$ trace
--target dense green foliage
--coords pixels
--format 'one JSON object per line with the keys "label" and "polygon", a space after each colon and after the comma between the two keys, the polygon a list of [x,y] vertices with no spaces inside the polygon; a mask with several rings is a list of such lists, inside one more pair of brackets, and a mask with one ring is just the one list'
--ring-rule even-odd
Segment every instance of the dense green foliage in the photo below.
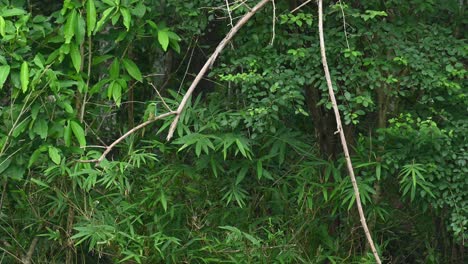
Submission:
{"label": "dense green foliage", "polygon": [[[277,1],[261,10],[238,33],[197,88],[181,117],[173,141],[164,140],[173,116],[153,123],[127,137],[99,164],[81,162],[99,157],[105,147],[136,125],[176,107],[199,69],[233,24],[257,1],[234,1],[216,0],[77,0],[51,1],[0,0],[0,263],[264,263],[374,263],[355,211],[355,196],[345,168],[321,63],[314,1],[291,13],[302,1]],[[325,3],[325,34],[329,64],[352,155],[362,199],[374,240],[385,263],[462,263],[467,252],[468,216],[468,134],[466,79],[465,1],[368,0]]]}

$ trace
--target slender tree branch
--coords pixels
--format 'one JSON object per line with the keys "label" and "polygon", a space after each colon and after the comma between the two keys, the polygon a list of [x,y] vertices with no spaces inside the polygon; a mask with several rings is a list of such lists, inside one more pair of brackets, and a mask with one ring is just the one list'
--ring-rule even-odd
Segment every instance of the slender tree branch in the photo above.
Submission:
{"label": "slender tree branch", "polygon": [[106,149],[98,159],[90,160],[81,160],[78,162],[87,163],[98,163],[102,162],[109,152],[118,144],[130,135],[137,131],[138,130],[156,121],[172,115],[176,115],[178,113],[175,111],[171,111],[173,112],[168,112],[157,116],[147,121],[140,124],[128,131],[123,135],[107,147],[106,148]]}
{"label": "slender tree branch", "polygon": [[267,3],[272,0],[262,0],[245,15],[238,22],[228,33],[224,39],[220,42],[214,52],[207,61],[194,80],[186,93],[182,99],[176,111],[171,111],[157,116],[147,121],[140,124],[128,131],[123,135],[112,143],[106,149],[98,159],[88,160],[79,160],[79,162],[86,163],[98,163],[102,162],[109,152],[118,144],[130,135],[142,128],[156,121],[172,115],[176,115],[170,127],[167,138],[168,142],[172,138],[178,123],[179,118],[195,88],[208,70],[213,64],[217,57],[233,37],[246,22],[259,10]]}
{"label": "slender tree branch", "polygon": [[213,64],[217,57],[221,52],[227,44],[244,24],[260,9],[267,3],[271,0],[262,0],[237,22],[237,24],[230,30],[226,36],[218,45],[214,52],[206,62],[203,67],[197,75],[193,82],[184,96],[176,112],[176,116],[173,121],[170,127],[167,137],[168,142],[173,136],[174,132],[176,128],[181,114],[194,90],[200,81],[208,70]]}
{"label": "slender tree branch", "polygon": [[307,1],[303,3],[291,11],[290,13],[293,13],[300,9],[304,6],[311,2],[313,0],[307,0]]}
{"label": "slender tree branch", "polygon": [[25,264],[31,264],[32,257],[38,242],[38,237],[35,237],[32,241],[27,253],[26,256],[24,256],[22,263]]}
{"label": "slender tree branch", "polygon": [[330,74],[327,62],[326,53],[323,30],[323,21],[322,0],[318,0],[318,12],[319,20],[318,25],[319,29],[320,45],[321,57],[330,98],[332,103],[336,119],[337,125],[337,132],[339,133],[346,161],[348,171],[353,187],[355,195],[357,208],[359,213],[361,224],[363,228],[368,242],[371,248],[373,254],[377,263],[382,264],[373,241],[372,237],[368,228],[364,212],[362,206],[359,189],[356,180],[352,163],[350,157],[348,148],[345,136],[343,129],[340,115],[333,88]]}
{"label": "slender tree branch", "polygon": [[157,88],[156,87],[153,83],[150,83],[150,84],[156,92],[158,96],[161,100],[163,104],[166,108],[168,111],[173,112],[173,111],[167,104],[164,99],[161,95]]}

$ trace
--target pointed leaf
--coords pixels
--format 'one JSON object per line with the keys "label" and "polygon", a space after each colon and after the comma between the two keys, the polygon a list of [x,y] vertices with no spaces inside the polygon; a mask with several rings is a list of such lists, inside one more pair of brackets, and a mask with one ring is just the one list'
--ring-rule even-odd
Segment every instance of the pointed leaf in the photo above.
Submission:
{"label": "pointed leaf", "polygon": [[118,59],[114,59],[114,60],[110,67],[110,77],[113,79],[117,79],[119,76],[120,69],[120,65]]}
{"label": "pointed leaf", "polygon": [[158,33],[158,40],[164,51],[168,51],[167,50],[169,43],[169,37],[166,30],[159,30]]}
{"label": "pointed leaf", "polygon": [[65,43],[68,44],[72,41],[71,40],[75,34],[75,30],[77,21],[76,15],[77,17],[77,12],[74,8],[69,15],[66,22],[64,27],[64,31]]}
{"label": "pointed leaf", "polygon": [[120,8],[120,11],[123,18],[123,23],[126,28],[127,31],[129,31],[130,27],[131,20],[131,16],[130,11],[126,8]]}
{"label": "pointed leaf", "polygon": [[78,47],[75,43],[71,43],[70,46],[70,54],[72,61],[74,67],[77,73],[80,72],[81,68],[82,60],[80,52]]}
{"label": "pointed leaf", "polygon": [[25,61],[24,61],[21,66],[20,73],[20,80],[23,93],[24,92],[26,92],[28,88],[29,82],[29,67],[27,62]]}
{"label": "pointed leaf", "polygon": [[86,142],[85,135],[84,131],[80,124],[75,121],[71,121],[70,123],[71,129],[74,135],[78,141],[80,146],[81,147],[82,147],[86,146]]}
{"label": "pointed leaf", "polygon": [[132,60],[128,59],[123,59],[123,64],[126,70],[129,74],[130,76],[139,81],[142,82],[142,75],[138,67]]}
{"label": "pointed leaf", "polygon": [[91,36],[94,29],[95,29],[96,23],[96,10],[94,0],[87,0],[86,10],[87,16],[87,22],[86,20],[87,26],[87,34],[89,38]]}
{"label": "pointed leaf", "polygon": [[9,75],[10,71],[10,66],[8,65],[3,65],[5,66],[0,66],[0,90],[2,89],[4,84],[6,80]]}

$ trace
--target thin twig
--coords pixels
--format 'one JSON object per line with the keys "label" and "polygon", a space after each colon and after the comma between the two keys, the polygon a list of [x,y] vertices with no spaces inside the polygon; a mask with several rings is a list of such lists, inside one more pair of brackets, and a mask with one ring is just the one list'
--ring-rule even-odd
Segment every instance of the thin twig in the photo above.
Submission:
{"label": "thin twig", "polygon": [[346,22],[345,15],[342,2],[340,1],[342,0],[339,0],[340,8],[342,13],[343,19],[343,26],[345,38],[348,50],[350,49],[350,47],[347,35]]}
{"label": "thin twig", "polygon": [[228,33],[224,39],[220,42],[214,52],[207,61],[194,80],[186,93],[182,99],[177,110],[168,112],[157,116],[149,120],[138,125],[127,132],[108,146],[98,159],[88,160],[79,160],[79,162],[86,163],[96,163],[98,164],[103,161],[113,148],[130,135],[134,133],[138,130],[156,121],[172,115],[176,115],[170,127],[167,138],[168,142],[172,138],[181,114],[194,90],[209,68],[210,68],[217,57],[227,44],[245,23],[260,9],[271,0],[262,0],[241,19],[238,22]]}
{"label": "thin twig", "polygon": [[300,9],[304,6],[312,1],[313,0],[307,0],[307,1],[303,3],[291,11],[290,13],[293,13]]}
{"label": "thin twig", "polygon": [[213,64],[217,57],[226,45],[244,24],[260,9],[267,3],[271,0],[262,0],[245,15],[237,23],[228,33],[224,39],[220,42],[214,52],[206,62],[205,64],[198,74],[186,93],[183,98],[176,112],[176,116],[173,121],[170,127],[167,137],[168,142],[172,138],[177,125],[181,114],[194,90],[200,81],[207,71]]}
{"label": "thin twig", "polygon": [[167,104],[164,99],[161,95],[158,90],[153,83],[150,82],[150,84],[156,92],[159,97],[164,105],[168,111],[173,112],[173,111]]}
{"label": "thin twig", "polygon": [[6,178],[3,185],[2,189],[2,193],[0,199],[0,213],[1,211],[3,206],[3,202],[6,194],[6,191],[8,183],[8,178]]}
{"label": "thin twig", "polygon": [[182,88],[184,83],[190,67],[193,56],[195,49],[197,46],[198,41],[198,37],[197,37],[193,46],[190,57],[189,58],[187,65],[186,70],[183,77],[181,82],[179,86],[178,92],[177,93],[179,94]]}
{"label": "thin twig", "polygon": [[319,23],[318,21],[320,44],[320,49],[325,76],[328,88],[329,94],[333,107],[336,119],[337,125],[337,132],[339,133],[347,165],[348,172],[352,183],[356,200],[356,203],[358,210],[362,227],[363,227],[366,237],[376,261],[378,264],[382,264],[380,258],[378,254],[371,235],[369,230],[367,224],[360,197],[360,193],[355,176],[353,166],[351,161],[347,144],[345,136],[343,129],[340,115],[334,92],[333,88],[330,74],[327,61],[326,54],[323,30],[323,21],[322,0],[318,0],[318,9]]}
{"label": "thin twig", "polygon": [[157,116],[147,121],[142,123],[128,131],[123,135],[107,147],[106,148],[106,149],[98,159],[90,160],[79,160],[79,162],[86,163],[98,163],[102,162],[109,152],[118,144],[130,135],[137,131],[138,130],[156,121],[172,115],[176,115],[178,113],[175,111],[171,111],[173,112],[168,112]]}
{"label": "thin twig", "polygon": [[88,58],[87,77],[86,88],[85,93],[83,97],[83,102],[81,107],[80,118],[80,122],[83,123],[86,105],[87,98],[89,87],[91,75],[92,57],[92,40],[90,35],[88,38]]}
{"label": "thin twig", "polygon": [[276,11],[275,0],[272,0],[273,11],[272,20],[272,38],[270,44],[272,46],[274,44],[275,36],[276,18]]}
{"label": "thin twig", "polygon": [[234,28],[233,21],[230,8],[229,1],[227,0],[225,0],[228,14],[229,15],[230,23],[229,23],[232,29],[233,26]]}

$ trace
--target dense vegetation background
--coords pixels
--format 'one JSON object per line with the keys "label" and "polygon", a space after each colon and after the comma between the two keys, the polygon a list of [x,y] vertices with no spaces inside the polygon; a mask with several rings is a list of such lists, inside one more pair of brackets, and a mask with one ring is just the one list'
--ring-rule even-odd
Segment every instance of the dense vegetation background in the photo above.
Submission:
{"label": "dense vegetation background", "polygon": [[[315,0],[300,7],[305,1],[277,0],[263,8],[238,33],[196,89],[179,122],[173,141],[164,140],[173,117],[154,122],[124,139],[100,164],[80,162],[100,157],[103,148],[140,123],[176,107],[196,74],[235,22],[258,2],[254,0],[76,0],[52,1],[0,0],[0,263],[374,263],[356,214],[354,194],[344,164],[320,59]],[[373,0],[351,1],[325,1],[325,34],[329,64],[345,127],[371,232],[385,263],[462,263],[466,261],[468,224],[468,142],[466,60],[467,56],[465,0]]]}

